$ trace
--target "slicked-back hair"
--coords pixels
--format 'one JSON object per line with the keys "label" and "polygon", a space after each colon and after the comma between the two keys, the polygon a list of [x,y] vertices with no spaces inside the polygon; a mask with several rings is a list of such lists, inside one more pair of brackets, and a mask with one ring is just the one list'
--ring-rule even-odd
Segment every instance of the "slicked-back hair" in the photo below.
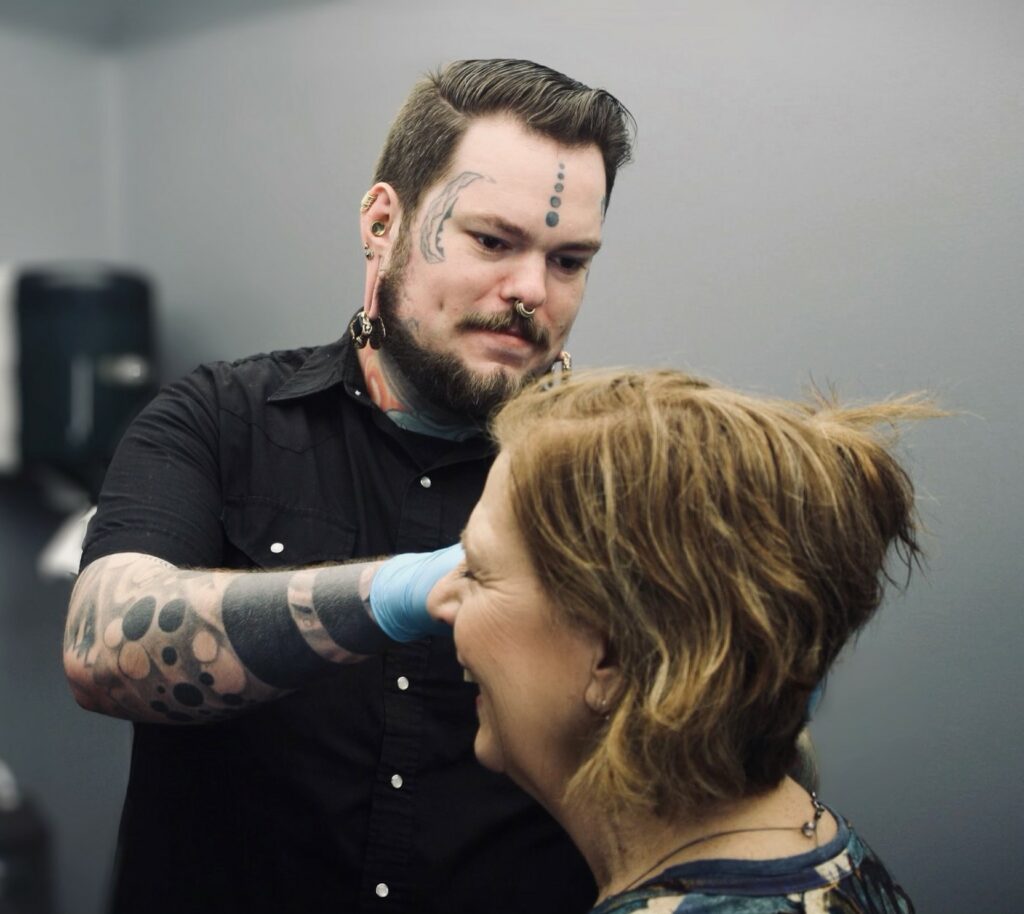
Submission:
{"label": "slicked-back hair", "polygon": [[623,677],[617,704],[566,793],[668,814],[701,812],[719,803],[763,793],[780,782],[794,762],[796,739],[805,723],[809,696],[842,648],[878,608],[888,576],[887,561],[897,557],[910,567],[919,555],[911,480],[892,453],[897,422],[942,414],[917,396],[863,406],[843,406],[828,396],[801,403],[745,395],[671,370],[582,374],[556,386],[535,386],[503,407],[492,424],[497,442],[510,459],[512,507],[535,569],[557,606],[555,624],[577,625],[604,636]]}
{"label": "slicked-back hair", "polygon": [[473,119],[490,115],[508,115],[533,132],[572,147],[596,144],[604,160],[606,182],[605,207],[609,201],[618,168],[630,160],[635,123],[627,108],[604,89],[593,89],[552,69],[525,59],[459,60],[425,76],[415,86],[391,126],[375,170],[374,180],[393,185],[409,218],[417,210],[424,192],[448,172],[458,144]]}

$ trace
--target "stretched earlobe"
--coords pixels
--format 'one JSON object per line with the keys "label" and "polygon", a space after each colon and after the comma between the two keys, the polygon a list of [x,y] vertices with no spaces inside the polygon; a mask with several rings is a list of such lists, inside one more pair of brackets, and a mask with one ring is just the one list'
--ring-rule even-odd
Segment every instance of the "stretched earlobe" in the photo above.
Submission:
{"label": "stretched earlobe", "polygon": [[396,191],[387,182],[377,182],[366,192],[360,203],[360,233],[364,248],[363,252],[366,260],[366,276],[364,288],[363,311],[372,322],[379,318],[379,307],[377,299],[377,290],[379,282],[387,270],[392,250],[402,226],[403,210]]}

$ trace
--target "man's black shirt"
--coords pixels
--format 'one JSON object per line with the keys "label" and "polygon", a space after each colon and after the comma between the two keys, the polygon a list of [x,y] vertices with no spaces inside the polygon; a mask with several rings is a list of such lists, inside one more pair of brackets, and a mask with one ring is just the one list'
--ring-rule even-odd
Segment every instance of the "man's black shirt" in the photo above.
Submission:
{"label": "man's black shirt", "polygon": [[[475,688],[464,683],[449,637],[436,637],[335,669],[322,680],[225,723],[194,726],[136,724],[128,792],[121,823],[114,891],[114,912],[383,912],[455,914],[586,911],[596,892],[584,862],[548,815],[504,778],[485,771],[473,758]],[[437,548],[455,543],[482,489],[493,455],[484,438],[457,443],[402,431],[368,401],[355,353],[346,342],[208,365],[165,389],[130,427],[111,466],[84,549],[83,565],[112,553],[142,551],[182,567],[250,569],[290,567]]]}

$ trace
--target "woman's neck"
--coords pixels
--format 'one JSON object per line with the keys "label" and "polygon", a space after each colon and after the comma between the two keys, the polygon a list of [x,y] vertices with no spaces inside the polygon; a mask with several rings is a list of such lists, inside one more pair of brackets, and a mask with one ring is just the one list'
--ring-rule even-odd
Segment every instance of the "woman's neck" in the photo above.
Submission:
{"label": "woman's neck", "polygon": [[815,809],[809,794],[788,778],[769,793],[717,808],[699,817],[665,819],[645,812],[621,813],[612,818],[594,812],[595,804],[577,803],[577,812],[559,810],[558,817],[589,864],[599,888],[598,901],[632,888],[671,866],[695,860],[727,857],[735,859],[773,859],[804,853],[832,839],[838,830],[834,820],[826,810],[809,838],[802,830],[805,823],[815,821]]}

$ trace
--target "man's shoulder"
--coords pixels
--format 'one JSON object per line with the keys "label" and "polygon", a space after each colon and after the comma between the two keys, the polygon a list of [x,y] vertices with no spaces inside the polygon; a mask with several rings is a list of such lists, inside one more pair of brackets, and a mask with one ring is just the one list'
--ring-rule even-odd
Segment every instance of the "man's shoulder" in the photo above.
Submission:
{"label": "man's shoulder", "polygon": [[217,360],[202,363],[193,370],[192,374],[204,374],[220,381],[268,379],[285,379],[297,372],[320,347],[307,346],[291,349],[274,350],[252,354],[232,360]]}
{"label": "man's shoulder", "polygon": [[211,361],[200,364],[189,373],[168,385],[165,390],[172,394],[178,393],[212,402],[230,410],[232,406],[263,404],[276,394],[286,393],[292,389],[294,379],[303,392],[309,393],[328,388],[342,378],[342,348],[335,343],[319,346],[309,346],[258,353],[231,360]]}

